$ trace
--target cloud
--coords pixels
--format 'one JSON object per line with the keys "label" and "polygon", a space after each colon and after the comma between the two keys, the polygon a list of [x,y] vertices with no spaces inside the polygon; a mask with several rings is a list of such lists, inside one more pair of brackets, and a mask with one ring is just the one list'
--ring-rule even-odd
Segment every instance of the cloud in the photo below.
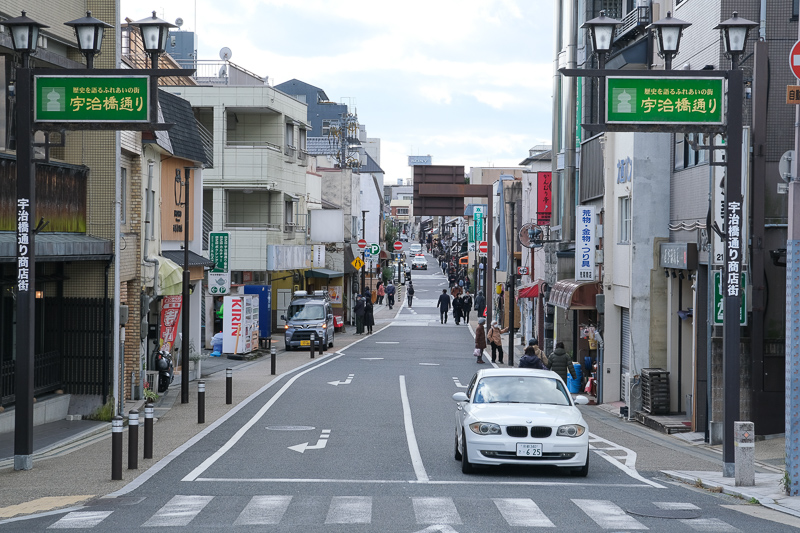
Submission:
{"label": "cloud", "polygon": [[419,93],[426,99],[437,104],[450,104],[452,101],[451,91],[447,88],[442,86],[419,86]]}

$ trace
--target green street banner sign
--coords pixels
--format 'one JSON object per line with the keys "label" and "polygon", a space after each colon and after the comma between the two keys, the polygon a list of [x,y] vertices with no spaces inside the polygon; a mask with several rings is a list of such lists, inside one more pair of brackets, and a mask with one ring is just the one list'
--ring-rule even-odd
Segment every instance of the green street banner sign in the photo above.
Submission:
{"label": "green street banner sign", "polygon": [[[723,296],[722,273],[719,271],[714,271],[714,307],[713,311],[714,321],[714,325],[723,325],[724,310],[723,308],[724,300]],[[740,325],[747,325],[746,314],[747,305],[746,290],[746,273],[741,273],[741,288],[740,321]]]}
{"label": "green street banner sign", "polygon": [[725,100],[723,78],[692,78],[606,77],[606,123],[614,124],[696,124],[719,125],[723,124]]}
{"label": "green street banner sign", "polygon": [[34,76],[34,122],[149,122],[150,97],[149,92],[149,76]]}
{"label": "green street banner sign", "polygon": [[225,273],[229,272],[229,247],[230,233],[226,232],[209,232],[209,259],[215,263],[212,273]]}

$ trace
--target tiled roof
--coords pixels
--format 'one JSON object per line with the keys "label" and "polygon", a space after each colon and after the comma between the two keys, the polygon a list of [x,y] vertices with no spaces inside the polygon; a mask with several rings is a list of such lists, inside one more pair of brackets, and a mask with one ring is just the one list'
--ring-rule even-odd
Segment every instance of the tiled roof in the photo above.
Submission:
{"label": "tiled roof", "polygon": [[177,157],[204,164],[208,163],[199,130],[190,103],[186,100],[162,90],[159,90],[159,102],[165,123],[175,123],[168,133],[172,148],[172,153]]}
{"label": "tiled roof", "polygon": [[381,168],[369,154],[365,154],[366,156],[366,163],[360,167],[360,172],[365,173],[385,173]]}
{"label": "tiled roof", "polygon": [[326,136],[324,137],[308,137],[306,145],[308,153],[312,155],[329,155],[338,154],[339,150],[339,139],[336,137],[330,137]]}

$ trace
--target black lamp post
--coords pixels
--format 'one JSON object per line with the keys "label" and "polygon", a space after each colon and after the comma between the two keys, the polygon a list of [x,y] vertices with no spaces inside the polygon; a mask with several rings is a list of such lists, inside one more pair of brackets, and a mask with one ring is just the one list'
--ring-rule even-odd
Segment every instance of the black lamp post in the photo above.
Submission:
{"label": "black lamp post", "polygon": [[754,27],[758,26],[758,23],[754,22],[738,17],[738,13],[734,11],[731,18],[722,22],[714,28],[721,30],[724,45],[726,54],[730,56],[731,60],[731,70],[738,69],[738,59],[743,54],[749,30]]}
{"label": "black lamp post", "polygon": [[88,69],[92,69],[94,56],[100,53],[101,46],[105,28],[111,28],[112,26],[91,16],[91,11],[87,11],[86,16],[66,23],[64,24],[74,28],[80,52],[86,57]]}
{"label": "black lamp post", "polygon": [[691,23],[672,17],[672,13],[668,11],[665,18],[652,23],[648,28],[654,30],[656,33],[659,55],[665,59],[665,70],[672,70],[672,60],[678,52],[683,29],[691,25]]}
{"label": "black lamp post", "polygon": [[[613,40],[613,33],[616,27],[620,26],[622,22],[618,20],[605,16],[605,11],[601,11],[600,16],[584,23],[580,28],[589,28],[591,36],[593,49],[597,53],[599,70],[605,70],[606,55],[611,51]],[[598,97],[598,122],[602,124],[605,120],[605,77],[599,78]]]}
{"label": "black lamp post", "polygon": [[156,17],[156,12],[152,11],[152,16],[130,24],[139,28],[142,35],[145,51],[150,55],[151,63],[151,68],[155,69],[158,65],[158,58],[166,50],[169,33],[170,28],[178,27]]}

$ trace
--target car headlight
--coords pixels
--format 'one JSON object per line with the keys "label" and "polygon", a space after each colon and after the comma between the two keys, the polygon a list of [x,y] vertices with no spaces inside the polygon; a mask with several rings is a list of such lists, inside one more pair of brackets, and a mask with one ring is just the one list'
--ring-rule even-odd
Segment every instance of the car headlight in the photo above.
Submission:
{"label": "car headlight", "polygon": [[557,436],[561,436],[574,438],[582,436],[586,429],[586,428],[580,425],[576,424],[572,424],[568,425],[564,425],[559,427],[557,431]]}
{"label": "car headlight", "polygon": [[288,330],[289,329],[289,325],[287,323],[285,326],[285,330]]}
{"label": "car headlight", "polygon": [[476,422],[469,425],[469,428],[475,433],[481,435],[501,435],[501,429],[498,424],[482,422]]}
{"label": "car headlight", "polygon": [[322,323],[324,324],[321,324],[322,329],[326,329],[327,328],[327,324],[326,323]]}

